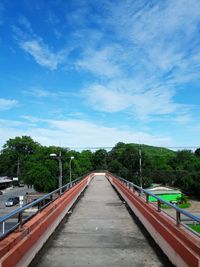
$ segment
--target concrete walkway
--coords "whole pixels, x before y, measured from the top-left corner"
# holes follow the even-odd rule
[[[160,261],[155,253],[135,223],[122,202],[105,177],[101,176],[96,176],[91,183],[85,192],[84,196],[78,203],[69,219],[58,233],[53,240],[49,241],[48,248],[39,260],[38,264],[33,266],[46,267],[68,267],[102,266],[107,267],[111,266],[118,267],[125,267],[134,266],[141,267],[148,266],[155,267],[164,266]]]

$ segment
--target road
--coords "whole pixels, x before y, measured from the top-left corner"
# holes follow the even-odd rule
[[[9,213],[15,209],[19,207],[19,204],[12,207],[5,207],[5,201],[10,197],[19,196],[24,195],[22,196],[26,195],[27,191],[28,193],[32,193],[36,191],[32,188],[29,188],[26,186],[22,187],[20,187],[8,188],[4,190],[2,190],[3,194],[4,195],[0,195],[0,217],[1,217]]]
[[[34,193],[36,191],[32,188],[28,188],[27,186],[23,186],[25,187],[20,187],[8,188],[4,190],[2,190],[3,194],[4,195],[0,195],[0,217],[2,217],[8,214],[17,208],[19,208],[19,204],[16,205],[11,207],[7,207],[5,206],[5,202],[8,198],[16,196],[25,196],[28,191],[29,195],[30,193]],[[16,224],[18,220],[18,218],[12,218],[5,223],[5,232],[6,232]],[[2,234],[3,230],[3,225],[0,225],[0,235]]]

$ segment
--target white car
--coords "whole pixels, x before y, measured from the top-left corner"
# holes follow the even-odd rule
[[[19,197],[12,197],[8,198],[9,199],[5,202],[5,206],[7,207],[10,207],[15,205],[19,203]]]

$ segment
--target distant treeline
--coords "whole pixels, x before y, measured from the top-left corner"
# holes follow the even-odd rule
[[[28,185],[33,185],[37,191],[41,191],[48,192],[53,190],[58,187],[58,178],[59,174],[58,161],[50,157],[51,152],[58,155],[61,151],[63,170],[63,185],[69,181],[69,167],[70,159],[73,155],[72,166],[72,180],[94,170],[108,170],[113,173],[139,185],[142,177],[142,182],[144,187],[148,186],[152,183],[161,183],[178,187],[186,193],[200,198],[200,148],[193,152],[189,150],[173,151],[165,148],[134,144],[127,144],[120,142],[115,145],[111,151],[100,149],[94,152],[87,150],[79,152],[60,147],[51,146],[47,147],[41,145],[28,136],[23,136],[10,139],[4,145],[0,155],[0,176],[6,176],[15,177],[18,175],[21,180]],[[139,159],[141,156],[141,165]]]

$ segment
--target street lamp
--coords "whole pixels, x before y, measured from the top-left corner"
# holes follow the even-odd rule
[[[142,173],[142,157],[141,150],[139,147],[139,171],[140,183],[140,187],[143,188],[143,184]]]
[[[62,186],[62,167],[61,154],[61,150],[59,153],[59,155],[58,155],[54,153],[50,154],[50,157],[57,159],[59,163],[59,180],[58,178],[59,184],[59,188],[63,187]]]
[[[71,173],[71,163],[74,158],[72,155],[70,158],[69,166],[70,180],[70,187],[71,185],[72,180]]]

